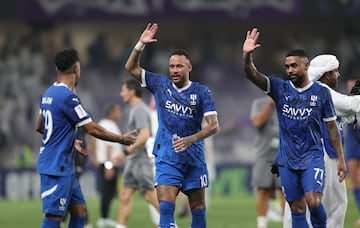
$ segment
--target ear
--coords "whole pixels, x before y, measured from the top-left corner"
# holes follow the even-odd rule
[[[77,76],[79,73],[80,69],[78,64],[75,64],[74,67],[74,72]]]
[[[192,64],[190,63],[189,62],[188,67],[189,72],[193,71],[192,70]]]
[[[331,77],[331,72],[325,72],[323,76],[324,77],[327,79],[329,79],[330,75]]]

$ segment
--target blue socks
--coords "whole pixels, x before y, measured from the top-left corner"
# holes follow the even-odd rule
[[[175,227],[174,216],[175,208],[175,204],[168,202],[162,201],[159,203],[160,211],[160,217],[159,228],[170,228]]]
[[[321,203],[318,207],[314,208],[309,208],[310,213],[311,217],[311,221],[314,228],[321,228],[326,227],[326,223],[327,217],[326,212],[322,204]]]
[[[192,219],[191,228],[205,228],[206,226],[206,210],[205,208],[201,210],[191,210],[192,215]]]
[[[71,216],[70,218],[68,227],[71,228],[83,228],[85,224],[86,220],[86,218],[78,217]]]
[[[292,227],[297,228],[309,228],[309,226],[306,219],[306,214],[305,212],[303,213],[292,213]]]
[[[159,203],[160,211],[160,217],[159,228],[171,228],[175,227],[174,216],[175,208],[175,204],[168,202],[162,201]],[[192,216],[192,220],[191,227],[194,228],[205,228],[206,226],[206,210],[205,208],[201,210],[191,210]]]
[[[47,217],[44,218],[44,219],[41,227],[44,228],[56,228],[60,227],[60,222],[58,221],[56,221]]]

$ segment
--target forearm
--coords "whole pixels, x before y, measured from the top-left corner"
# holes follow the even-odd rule
[[[272,102],[268,102],[264,107],[251,118],[252,125],[257,128],[260,128],[268,121],[274,110],[274,105]]]
[[[124,137],[120,135],[118,135],[107,130],[94,122],[92,122],[88,124],[84,126],[84,127],[88,134],[102,140],[113,142],[123,143],[124,141]]]
[[[337,115],[342,117],[347,116],[353,115],[354,114],[360,112],[360,95],[350,96],[339,93],[331,89],[330,90],[331,94],[334,105],[335,110]]]
[[[140,59],[142,51],[140,48],[138,48],[135,46],[130,55],[125,65],[126,70],[134,77],[139,81],[141,81],[141,74]]]
[[[130,153],[141,148],[145,147],[146,142],[150,136],[150,130],[147,128],[143,128],[145,129],[140,129],[138,133],[137,139],[135,143],[127,147],[127,151]]]
[[[338,128],[335,121],[334,122],[333,120],[334,124],[328,124],[328,126],[327,131],[331,142],[333,147],[334,147],[335,151],[337,155],[338,159],[344,159],[344,157],[341,140]]]
[[[266,76],[257,70],[254,64],[252,59],[252,55],[249,53],[243,53],[243,65],[246,76],[249,80],[250,80],[257,86],[264,91],[268,90],[267,89],[267,81]]]
[[[208,137],[212,135],[217,133],[219,130],[218,122],[212,121],[214,122],[209,122],[202,130],[192,135],[191,136],[192,142],[195,142],[203,140]]]

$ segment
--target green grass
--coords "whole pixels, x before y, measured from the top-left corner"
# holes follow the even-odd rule
[[[247,197],[216,197],[211,199],[211,203],[207,211],[207,228],[252,228],[256,227],[255,198],[251,196]],[[14,201],[0,200],[0,227],[5,228],[18,228],[22,227],[33,228],[40,227],[43,217],[41,210],[41,202],[38,200]],[[129,222],[128,227],[140,228],[152,227],[150,220],[147,204],[142,198],[137,195],[134,198],[133,212]],[[358,218],[358,212],[351,194],[349,194],[349,201],[345,223],[345,228],[353,227],[354,220]],[[99,213],[99,201],[94,199],[87,199],[91,223],[95,226]],[[186,227],[190,227],[190,218],[176,218],[176,221],[180,228]],[[112,204],[111,213],[110,217],[115,220],[117,219],[118,202],[116,198]],[[282,227],[281,223],[273,223],[269,224],[268,228],[278,228]]]

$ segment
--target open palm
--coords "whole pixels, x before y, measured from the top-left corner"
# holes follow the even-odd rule
[[[155,42],[158,40],[156,39],[154,39],[155,34],[156,34],[158,29],[158,25],[156,23],[150,24],[152,23],[149,23],[146,28],[141,35],[140,40],[141,42],[145,44]]]
[[[243,45],[243,52],[249,53],[253,52],[256,48],[260,47],[260,44],[257,44],[257,41],[259,37],[259,33],[257,29],[258,28],[253,28],[252,30],[247,32],[247,35]]]

